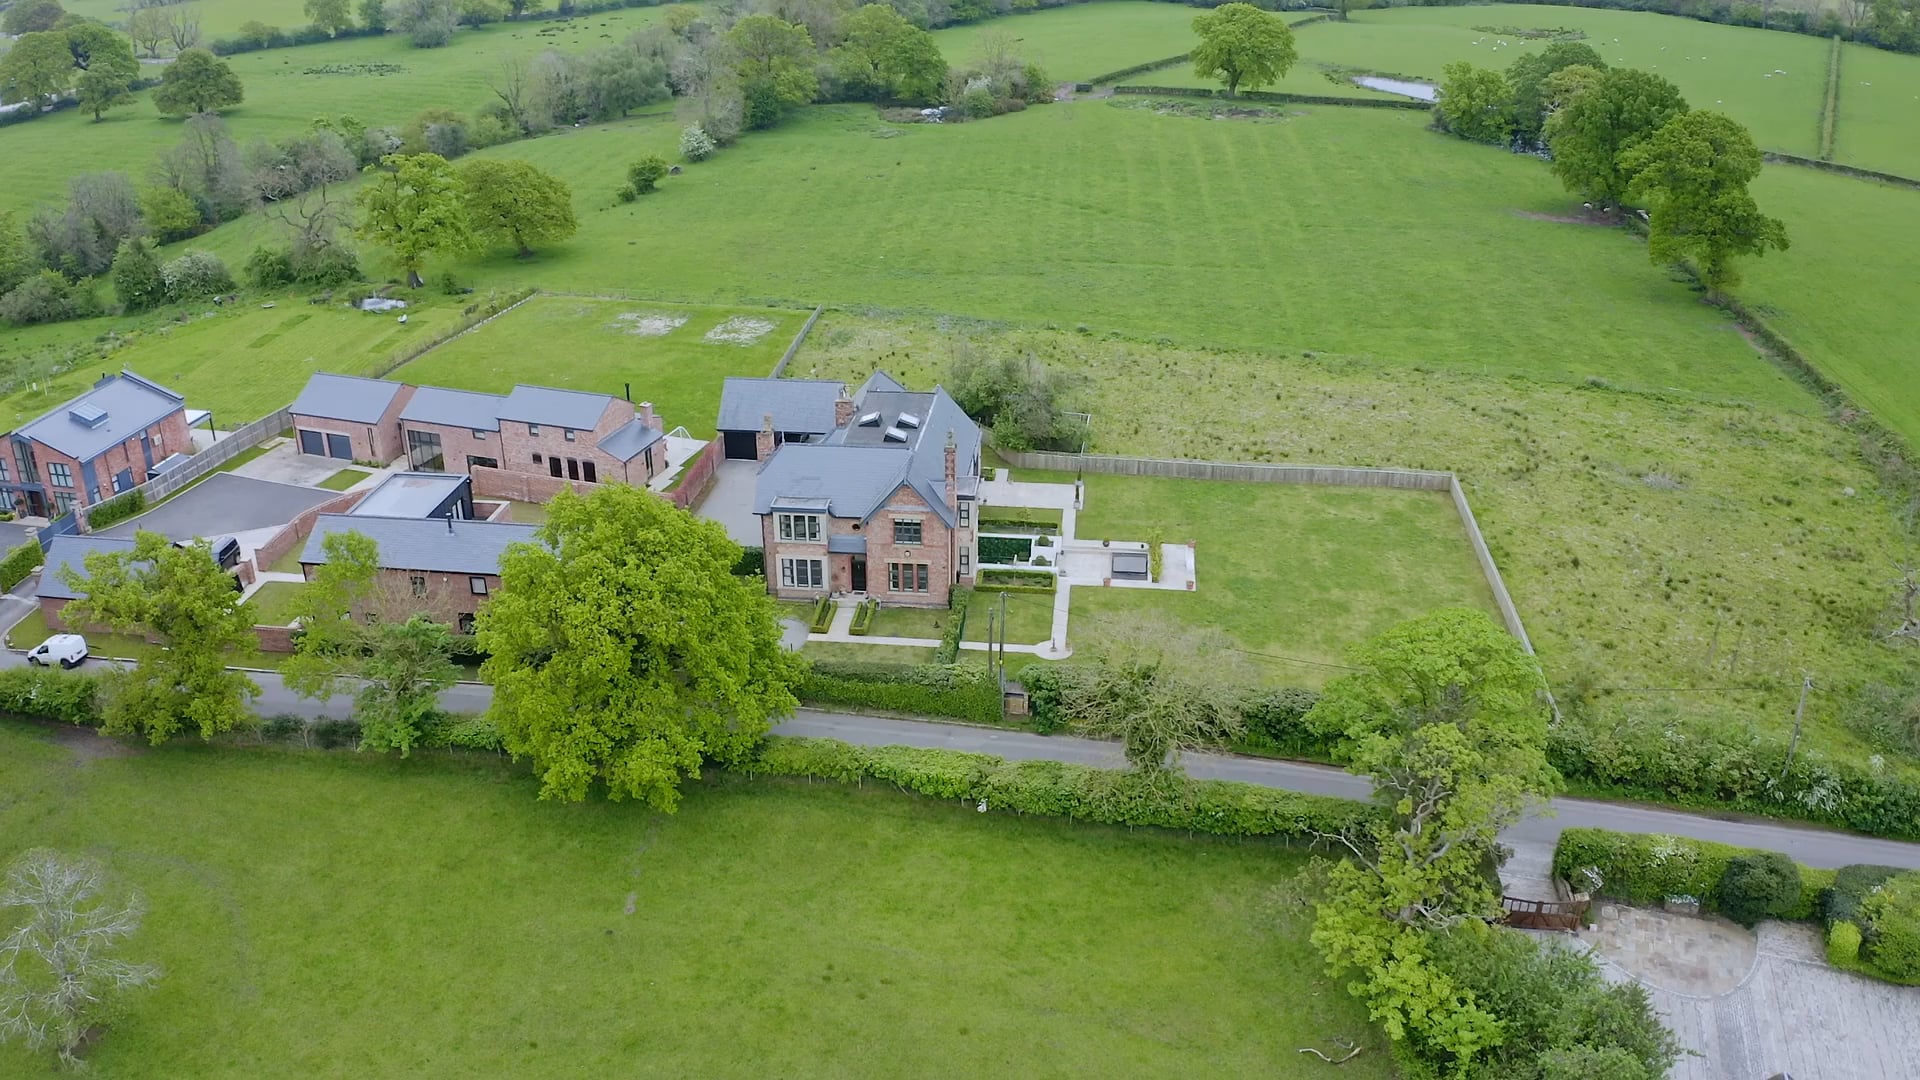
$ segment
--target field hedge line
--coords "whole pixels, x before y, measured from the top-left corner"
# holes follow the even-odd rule
[[[852,782],[871,778],[932,798],[960,800],[993,809],[1106,824],[1168,828],[1224,836],[1252,836],[1311,841],[1318,833],[1358,832],[1356,827],[1379,813],[1372,805],[1328,797],[1307,795],[1239,783],[1175,778],[1150,783],[1128,772],[1046,761],[1011,762],[997,756],[897,746],[869,747],[822,739],[770,737],[754,759],[736,768],[742,772]]]
[[[1187,62],[1191,56],[1191,52],[1184,52],[1176,55],[1135,65],[1091,77],[1085,82],[1096,86],[1115,82],[1123,78],[1169,67]]]
[[[1765,151],[1762,160],[1771,163],[1786,163],[1849,176],[1854,178],[1878,181],[1908,188],[1920,189],[1920,180],[1895,174],[1880,172],[1820,159],[1803,157],[1776,151]]]
[[[1224,90],[1184,87],[1134,86],[1114,86],[1115,94],[1154,96],[1189,97],[1236,101],[1293,103],[1388,109],[1432,110],[1432,102],[1383,98],[1358,98],[1261,91],[1243,91],[1229,99]]]

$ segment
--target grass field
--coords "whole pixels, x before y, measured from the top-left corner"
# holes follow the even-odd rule
[[[1792,166],[1767,166],[1752,191],[1765,210],[1788,221],[1792,248],[1743,264],[1747,284],[1736,290],[1848,393],[1914,446],[1920,446],[1920,375],[1911,362],[1915,286],[1920,280],[1920,192]]]
[[[1080,399],[1093,414],[1096,451],[1170,457],[1452,469],[1467,486],[1476,515],[1552,681],[1616,687],[1740,687],[1730,692],[1639,698],[1630,707],[1666,709],[1779,731],[1790,722],[1801,669],[1816,676],[1808,714],[1812,742],[1836,753],[1867,754],[1834,721],[1845,688],[1908,663],[1875,629],[1893,606],[1895,565],[1910,556],[1894,511],[1847,431],[1808,411],[1709,402],[1515,378],[1489,378],[1434,371],[1410,379],[1404,371],[1346,360],[1183,348],[1059,332],[875,320],[840,314],[823,319],[794,363],[838,378],[884,366],[912,386],[940,380],[959,339],[985,355],[1032,355],[1053,368],[1087,375]],[[1285,655],[1317,659],[1345,642],[1329,639],[1318,654],[1298,652],[1301,637],[1275,611],[1299,612],[1280,583],[1340,570],[1341,545],[1375,548],[1365,525],[1338,532],[1329,509],[1260,515],[1235,508],[1236,500],[1303,498],[1316,490],[1248,486],[1224,488],[1218,506],[1183,507],[1184,494],[1169,496],[1170,540],[1199,529],[1198,593],[1099,599],[1120,605],[1189,600],[1197,613]],[[1133,499],[1102,498],[1093,475],[1079,534],[1135,532]],[[1446,560],[1421,566],[1412,581],[1441,581],[1472,566],[1456,527],[1438,516],[1413,535],[1446,539]],[[1248,576],[1275,583],[1257,593],[1209,588]],[[1289,569],[1297,551],[1324,560],[1311,571]],[[1356,633],[1336,608],[1320,625]],[[1375,570],[1393,591],[1409,586]]]
[[[1136,0],[1102,0],[937,30],[933,36],[950,66],[964,66],[974,59],[983,34],[1004,32],[1018,38],[1020,56],[1040,65],[1055,82],[1078,82],[1106,72],[1186,52],[1196,44],[1191,22],[1198,12],[1185,6]]]
[[[1920,111],[1920,58],[1859,45],[1843,45],[1836,132],[1836,161],[1913,178],[1920,178],[1920,132],[1916,132],[1915,117]]]
[[[139,333],[101,364],[83,367],[40,385],[39,392],[21,392],[0,400],[0,424],[9,427],[57,405],[91,385],[103,369],[128,368],[186,396],[188,407],[213,409],[217,426],[227,430],[289,404],[315,370],[362,375],[387,365],[456,322],[467,299],[448,299],[423,290],[409,296],[408,323],[398,323],[394,316],[358,312],[341,305],[315,306],[284,299],[273,309],[254,304],[211,310],[181,323],[164,323]]]
[[[1349,23],[1329,22],[1302,28],[1296,38],[1302,65],[1330,64],[1437,80],[1444,65],[1457,59],[1504,71],[1520,53],[1542,49],[1547,42],[1480,31],[1473,27],[1579,30],[1607,64],[1645,69],[1674,82],[1693,107],[1726,113],[1749,127],[1762,147],[1812,156],[1816,152],[1829,44],[1818,37],[1720,25],[1656,14],[1534,5],[1490,5],[1449,7],[1412,7],[1352,12]],[[1913,92],[1920,93],[1920,64],[1914,64]]]
[[[134,951],[166,969],[159,986],[133,1001],[92,1053],[94,1075],[228,1077],[355,1075],[949,1076],[990,1075],[1312,1075],[1296,1065],[1295,1047],[1345,1036],[1370,1049],[1341,1071],[1364,1080],[1391,1076],[1390,1059],[1359,1007],[1326,978],[1305,940],[1305,912],[1279,904],[1273,891],[1300,859],[1271,845],[1072,825],[914,799],[886,789],[723,779],[694,787],[676,816],[658,816],[630,803],[543,804],[529,778],[496,761],[188,748],[83,759],[38,728],[0,724],[0,858],[33,844],[93,853],[150,902]],[[51,1076],[44,1062],[0,1049],[0,1076]]]
[[[651,401],[670,428],[683,425],[698,438],[713,436],[723,378],[732,375],[767,376],[808,315],[791,309],[717,308],[565,296],[538,296],[472,332],[453,339],[393,372],[392,377],[419,384],[504,393],[519,382],[619,395],[630,385],[634,401]],[[750,341],[710,340],[708,335],[758,336]]]
[[[490,150],[536,160],[573,183],[582,237],[549,253],[535,270],[502,255],[460,269],[485,284],[541,280],[554,289],[616,288],[675,300],[826,303],[1040,322],[1054,320],[1190,342],[1357,355],[1403,364],[1577,378],[1600,376],[1628,385],[1782,402],[1799,393],[1757,361],[1723,317],[1701,305],[1613,230],[1578,229],[1524,215],[1564,213],[1567,199],[1540,164],[1423,131],[1421,116],[1320,108],[1266,124],[1160,116],[1125,103],[1087,102],[1041,108],[973,125],[891,127],[861,108],[820,108],[667,181],[659,194],[622,208],[611,202],[620,160],[649,144],[624,125]],[[671,139],[672,131],[654,123],[636,127]]]
[[[204,40],[234,36],[239,26],[247,21],[257,21],[286,30],[307,26],[311,21],[304,12],[303,0],[193,0],[191,7],[199,16]],[[125,28],[127,0],[62,0],[62,5],[68,12],[107,22]]]
[[[243,144],[256,137],[279,138],[305,130],[315,118],[349,114],[368,124],[400,126],[427,108],[447,108],[469,115],[492,98],[486,84],[506,58],[534,56],[550,48],[572,53],[612,44],[660,18],[660,7],[621,10],[563,21],[495,25],[458,33],[449,47],[416,50],[399,34],[245,53],[227,59],[245,89],[245,102],[222,114],[233,136]],[[96,123],[76,109],[0,129],[0,160],[8,161],[6,183],[0,186],[0,211],[63,199],[69,177],[81,172],[117,170],[142,178],[156,155],[180,141],[182,123],[159,115],[148,90]]]

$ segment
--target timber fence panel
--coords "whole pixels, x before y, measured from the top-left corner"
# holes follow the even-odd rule
[[[823,306],[816,306],[771,372],[770,378],[781,378],[788,365],[801,348],[823,311]]]
[[[274,413],[242,426],[204,450],[197,452],[180,465],[131,489],[141,491],[149,507],[185,488],[233,459],[267,441],[292,426],[291,414],[285,407]]]

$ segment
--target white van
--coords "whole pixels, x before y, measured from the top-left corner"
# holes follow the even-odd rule
[[[56,662],[63,668],[71,669],[87,659],[89,655],[87,643],[83,636],[76,634],[57,634],[47,639],[27,654],[28,663],[46,667]]]

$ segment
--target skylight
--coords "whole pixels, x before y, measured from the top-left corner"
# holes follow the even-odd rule
[[[898,426],[887,428],[884,437],[884,441],[906,443],[909,439],[909,433]]]
[[[858,426],[866,427],[871,426],[878,426],[881,419],[881,413],[877,412],[870,412],[859,417],[858,422]]]
[[[920,417],[916,415],[907,413],[903,413],[898,417],[898,421],[899,426],[912,429],[918,429],[921,425],[922,421]]]

